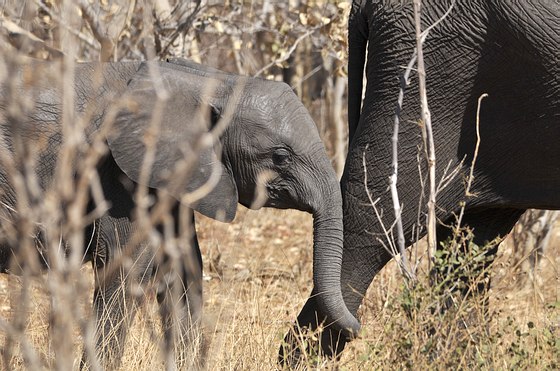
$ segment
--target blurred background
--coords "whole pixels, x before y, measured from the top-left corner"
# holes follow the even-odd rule
[[[311,111],[332,154],[335,167],[340,174],[344,162],[346,121],[344,98],[346,82],[346,26],[350,3],[346,0],[234,1],[200,0],[189,1],[165,0],[146,1],[122,0],[31,1],[1,0],[0,5],[3,52],[18,52],[36,58],[51,60],[67,54],[79,61],[110,61],[160,59],[171,57],[182,57],[229,72],[283,81],[290,85]]]

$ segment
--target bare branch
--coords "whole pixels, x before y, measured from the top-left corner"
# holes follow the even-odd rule
[[[476,161],[478,154],[480,142],[481,141],[479,128],[480,122],[480,109],[482,101],[489,94],[485,93],[478,98],[477,112],[476,117],[476,129],[477,141],[475,146],[475,150],[473,155],[473,159],[471,164],[469,176],[467,180],[467,184],[465,192],[466,197],[471,197],[475,195],[470,192],[472,183],[474,176],[474,169]],[[457,219],[456,228],[457,234],[460,228],[466,205],[466,202],[463,202],[460,211],[459,215]]]
[[[29,53],[34,55],[43,50],[49,53],[51,58],[49,59],[54,59],[63,57],[63,52],[46,44],[43,40],[34,35],[33,33],[22,28],[13,22],[3,17],[0,20],[0,27],[6,34],[6,38],[10,43],[13,46],[19,50],[24,50],[29,49]]]
[[[77,4],[80,8],[82,12],[83,16],[89,25],[96,40],[100,43],[101,47],[100,59],[102,62],[106,62],[110,60],[115,46],[113,40],[109,37],[102,30],[102,26],[99,21],[97,16],[95,15],[91,6],[86,0],[77,0]]]
[[[414,13],[416,36],[417,64],[418,70],[419,90],[421,105],[421,109],[422,127],[425,134],[429,177],[429,184],[430,188],[427,206],[428,206],[427,228],[428,238],[428,251],[430,259],[433,259],[437,245],[435,203],[436,205],[436,160],[435,147],[433,139],[431,116],[428,104],[426,88],[426,74],[422,49],[423,39],[428,35],[421,32],[421,0],[414,0]]]
[[[276,64],[286,61],[290,56],[296,49],[299,43],[303,40],[308,37],[316,31],[319,27],[314,27],[306,32],[306,33],[297,38],[296,40],[291,47],[281,58],[274,60],[257,71],[254,76],[258,77],[259,76],[265,71]]]
[[[380,242],[386,250],[390,253],[392,257],[396,259],[397,255],[400,254],[401,258],[399,262],[399,266],[403,275],[407,278],[413,280],[415,279],[414,272],[410,271],[406,258],[404,248],[402,252],[396,248],[390,232],[396,224],[398,229],[398,221],[401,221],[400,208],[396,218],[395,223],[388,229],[386,228],[378,209],[377,208],[378,199],[374,200],[368,187],[367,166],[365,156],[365,154],[369,146],[370,145],[366,145],[366,149],[362,156],[362,162],[364,174],[364,187],[370,204],[373,209],[381,227],[383,229],[383,233],[388,243],[388,247],[384,244],[382,240],[378,238],[378,242]],[[404,246],[404,236],[403,238],[402,245]],[[402,233],[402,221],[401,223],[401,235]],[[404,258],[405,262],[402,262]]]
[[[392,148],[392,173],[389,179],[390,188],[397,229],[397,244],[399,252],[401,255],[401,270],[406,273],[405,277],[415,280],[415,273],[410,269],[406,254],[404,234],[401,215],[402,211],[397,188],[398,172],[398,140],[400,121],[400,115],[402,110],[402,106],[404,98],[404,93],[406,88],[409,84],[409,77],[417,58],[416,52],[414,53],[403,75],[401,76],[399,94],[397,102],[397,106],[395,112],[393,125]]]
[[[99,46],[89,37],[83,33],[74,29],[58,15],[55,13],[41,1],[35,0],[35,4],[42,10],[51,16],[53,20],[54,20],[69,33],[75,36],[87,44],[87,45],[95,50],[99,50]]]
[[[470,190],[474,176],[474,169],[475,163],[477,158],[481,139],[480,136],[479,126],[480,124],[480,111],[482,100],[488,96],[488,94],[484,92],[478,99],[477,111],[476,118],[476,130],[477,140],[474,153],[473,160],[471,165],[470,172],[467,185],[466,194],[468,196],[474,196],[470,192]]]

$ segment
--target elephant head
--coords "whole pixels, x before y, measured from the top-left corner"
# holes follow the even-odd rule
[[[340,287],[340,269],[342,258],[342,204],[339,184],[313,120],[289,86],[283,83],[237,76],[209,69],[187,61],[174,61],[174,63],[141,64],[129,80],[124,94],[129,102],[126,109],[118,115],[108,142],[111,153],[121,170],[133,180],[153,188],[163,188],[192,208],[210,217],[224,221],[231,221],[235,215],[238,202],[252,208],[267,207],[296,209],[312,213],[314,218],[314,289],[318,303],[336,328],[348,334],[355,333],[360,325],[348,311],[342,298]],[[142,168],[149,148],[153,148],[151,169],[144,174]]]

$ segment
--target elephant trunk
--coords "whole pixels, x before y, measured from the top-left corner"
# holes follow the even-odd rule
[[[335,189],[336,194],[327,194],[321,201],[322,207],[314,208],[313,214],[314,222],[313,278],[314,286],[313,293],[318,304],[318,308],[326,317],[329,325],[340,331],[349,338],[355,337],[360,329],[360,325],[358,321],[350,312],[346,306],[342,296],[340,279],[341,275],[343,239],[343,228],[341,200],[339,187],[337,182],[336,187],[329,187],[329,192]]]

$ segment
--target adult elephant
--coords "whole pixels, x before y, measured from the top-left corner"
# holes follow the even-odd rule
[[[451,234],[445,226],[455,222],[462,201],[467,202],[462,224],[474,229],[474,243],[481,244],[507,234],[526,208],[560,209],[560,147],[556,141],[560,136],[560,76],[558,50],[560,9],[555,1],[434,1],[424,0],[422,12],[423,30],[439,20],[454,2],[450,14],[432,29],[424,45],[424,57],[427,74],[427,92],[433,124],[439,182],[445,168],[453,169],[459,166],[460,172],[437,196],[438,219],[442,222],[437,231],[440,241]],[[341,282],[344,300],[355,316],[371,281],[392,257],[381,243],[383,231],[366,192],[366,183],[386,226],[390,227],[395,221],[388,181],[391,174],[393,122],[402,76],[415,50],[415,31],[412,1],[383,1],[363,0],[353,2],[349,22],[349,121],[350,147],[341,184],[343,196],[344,246]],[[411,85],[407,87],[401,114],[398,148],[399,167],[398,190],[402,207],[402,221],[407,244],[411,244],[423,190],[418,170],[420,166],[424,178],[427,173],[422,152],[424,147],[419,123],[420,113],[417,78],[412,78]],[[298,327],[317,328],[317,322],[331,323],[333,318],[322,312],[313,294],[297,317]],[[349,340],[336,329],[328,327],[321,336],[322,350],[329,355],[338,354]],[[480,145],[475,162],[477,101],[484,92],[490,96],[483,101],[480,112]],[[474,161],[474,178],[470,191],[475,197],[465,197],[465,180]],[[288,351],[297,358],[299,351],[292,338],[287,337]],[[364,67],[367,84],[363,101],[362,95]],[[285,361],[286,349],[282,349],[280,359]]]
[[[342,227],[341,196],[336,176],[311,117],[287,84],[223,73],[185,60],[176,60],[169,62],[129,62],[102,64],[76,64],[74,76],[75,119],[86,120],[86,139],[91,142],[99,133],[106,132],[107,152],[97,165],[103,196],[110,203],[107,211],[86,229],[87,241],[96,241],[85,253],[85,260],[93,260],[96,277],[94,304],[97,315],[97,350],[105,367],[112,368],[118,363],[131,316],[125,314],[131,302],[141,300],[127,289],[119,295],[121,284],[142,283],[155,271],[160,281],[158,296],[167,341],[172,345],[176,337],[170,325],[173,314],[183,321],[178,327],[184,332],[200,317],[202,288],[200,251],[193,227],[189,235],[180,231],[179,202],[207,216],[228,222],[234,218],[238,203],[251,207],[294,208],[314,215],[314,285],[323,293],[318,299],[318,306],[331,317],[340,319],[340,330],[359,328],[358,322],[345,307],[340,290],[340,267],[342,256]],[[22,156],[35,154],[35,172],[42,188],[47,190],[55,186],[55,168],[63,140],[61,66],[32,63],[12,71],[11,80],[0,89],[1,122],[3,153],[0,170],[1,206],[3,230],[18,218],[14,211],[28,198],[17,192],[17,170]],[[154,264],[157,246],[149,246],[148,236],[142,236],[136,216],[135,192],[139,185],[147,187],[155,199],[173,195],[171,227],[177,237],[187,236],[187,241],[179,241],[179,252],[188,261],[170,279],[169,256],[159,259],[160,267]],[[4,239],[0,251],[0,271],[8,272],[26,263],[15,242]],[[125,264],[109,270],[108,265],[126,251],[137,261],[132,270]],[[171,294],[175,290],[182,301],[178,315]],[[263,185],[265,197],[255,205],[259,184]],[[168,223],[155,219],[161,226],[160,234],[169,233]],[[92,198],[86,212],[92,212],[97,206]]]

